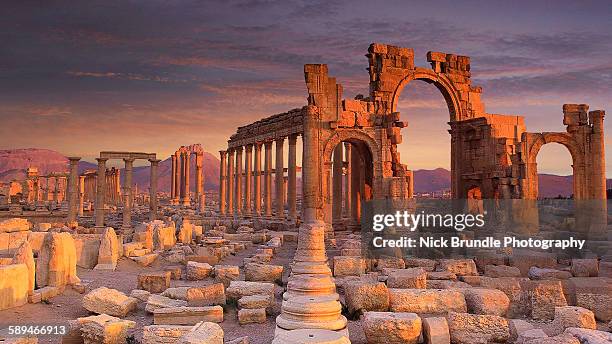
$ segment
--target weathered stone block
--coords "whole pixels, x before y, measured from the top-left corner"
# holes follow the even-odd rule
[[[177,300],[162,296],[161,295],[151,294],[149,298],[147,299],[147,303],[145,307],[145,311],[149,313],[153,313],[157,309],[161,308],[174,307],[178,307],[187,306],[187,301],[183,300]]]
[[[249,296],[244,296],[238,299],[238,307],[242,309],[242,308],[251,309],[257,309],[261,308],[268,309],[272,305],[272,301],[269,295],[251,295]]]
[[[83,307],[92,313],[105,314],[121,318],[126,316],[130,312],[136,308],[137,304],[137,299],[128,296],[117,290],[104,287],[96,288],[83,297]]]
[[[28,302],[29,284],[29,271],[26,264],[12,264],[10,265],[6,265],[0,266],[0,310],[21,306]]]
[[[190,306],[203,306],[222,305],[226,305],[226,297],[225,292],[224,285],[220,283],[205,286],[189,288],[186,293],[186,299]]]
[[[140,289],[146,290],[152,293],[160,293],[167,289],[170,285],[170,272],[166,271],[167,272],[162,272],[142,273],[138,275],[138,284],[137,288]]]
[[[245,324],[254,323],[266,323],[266,309],[264,308],[251,309],[243,308],[238,311],[238,321],[241,325]]]
[[[282,283],[283,266],[279,265],[270,265],[264,264],[250,263],[245,265],[245,280],[248,281],[271,282]]]
[[[238,280],[240,272],[238,266],[226,265],[214,265],[214,278],[216,282],[224,283],[222,284],[226,287],[228,287],[231,281]]]
[[[334,276],[358,276],[365,273],[366,269],[366,264],[365,259],[360,257],[342,256],[336,256],[333,260],[333,270]]]
[[[509,309],[510,301],[507,295],[502,291],[495,289],[473,288],[467,288],[459,290],[464,294],[468,310],[468,312],[473,314],[490,315],[505,316]]]
[[[449,311],[462,312],[467,312],[467,307],[465,299],[461,292],[454,290],[447,289],[443,290],[431,289],[389,289],[390,301],[390,309],[394,312],[407,312],[421,314],[445,314]]]
[[[232,281],[229,286],[226,290],[226,297],[231,300],[237,300],[244,296],[257,295],[267,295],[274,296],[274,290],[275,286],[273,283],[259,282],[237,281]]]
[[[220,306],[203,306],[199,307],[176,307],[158,308],[153,311],[155,325],[195,325],[201,321],[203,321],[219,323],[223,321],[223,308]]]
[[[169,344],[176,343],[180,337],[189,332],[194,326],[165,325],[152,325],[148,326],[143,326],[143,339],[142,344]]]
[[[578,277],[597,277],[599,272],[599,263],[597,259],[572,259],[571,264],[571,272],[573,276]]]
[[[484,275],[488,277],[496,278],[501,277],[520,277],[521,273],[520,269],[516,267],[507,266],[503,265],[486,265],[484,271]]]
[[[366,312],[362,322],[365,335],[369,344],[398,344],[402,343],[411,344],[417,344],[422,328],[421,318],[414,313]]]
[[[186,280],[202,280],[210,276],[212,271],[212,266],[207,263],[201,263],[193,261],[188,261],[186,267]]]
[[[443,317],[430,317],[422,319],[423,325],[423,334],[424,344],[450,344],[450,334],[447,320]]]
[[[349,282],[344,285],[345,297],[345,302],[350,316],[354,316],[369,311],[376,311],[383,312],[388,311],[390,302],[389,299],[389,291],[385,283],[361,281],[356,281],[352,282]]]
[[[452,343],[457,344],[486,344],[494,342],[505,343],[510,337],[508,321],[504,318],[492,315],[473,315],[465,313],[457,313],[450,311],[447,317],[450,333]]]
[[[201,322],[196,325],[188,332],[179,338],[176,344],[223,344],[224,334],[223,330],[218,324],[210,322]]]
[[[427,272],[422,268],[410,268],[404,269],[396,270],[390,273],[387,280],[387,286],[390,288],[421,289],[425,289],[427,286],[426,280],[427,276]]]
[[[475,263],[472,259],[441,259],[437,267],[437,271],[448,271],[453,273],[458,276],[462,276],[471,275],[475,276],[479,274]]]

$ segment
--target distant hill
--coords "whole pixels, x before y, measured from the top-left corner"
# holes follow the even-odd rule
[[[60,153],[52,150],[33,148],[26,149],[22,149],[0,150],[0,181],[5,182],[17,179],[23,179],[26,173],[26,169],[30,167],[35,167],[39,170],[39,174],[47,174],[51,172],[68,172],[68,158]],[[205,151],[204,156],[203,172],[205,181],[204,186],[205,190],[218,190],[219,178],[219,159]],[[159,190],[169,192],[171,181],[171,169],[172,161],[170,157],[160,162],[158,170]],[[134,167],[133,174],[133,181],[138,187],[142,191],[148,190],[150,177],[150,168],[147,166]],[[79,165],[79,173],[88,170],[97,170],[97,164],[80,160]],[[195,176],[195,159],[191,159],[191,186],[195,185],[194,174]],[[122,180],[124,176],[123,171],[121,171]]]
[[[420,193],[441,191],[450,189],[450,182],[451,180],[450,171],[443,168],[438,168],[431,170],[422,169],[414,171],[414,184],[415,192],[422,192]],[[568,197],[573,193],[573,176],[561,176],[550,174],[539,174],[539,193],[540,197],[548,197],[550,198],[559,196]],[[612,179],[607,179],[607,188],[612,188]]]

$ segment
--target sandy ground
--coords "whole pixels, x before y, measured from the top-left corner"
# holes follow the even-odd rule
[[[0,326],[5,327],[12,324],[61,324],[73,319],[91,315],[82,305],[83,295],[67,287],[64,293],[54,298],[48,303],[28,304],[21,307],[0,311]],[[128,294],[137,287],[137,277],[140,272],[147,272],[160,271],[166,266],[177,266],[162,259],[158,260],[148,267],[141,267],[129,259],[121,258],[115,271],[104,271],[90,270],[78,268],[78,275],[84,283],[89,283],[87,290],[92,290],[98,287],[103,286],[116,289]],[[274,336],[275,316],[280,313],[281,297],[284,287],[276,286],[276,297],[275,314],[269,315],[266,324],[257,324],[239,325],[237,321],[237,312],[235,306],[231,305],[225,306],[224,321],[219,325],[224,329],[226,341],[249,335],[251,344],[270,344]],[[140,301],[137,310],[129,314],[125,319],[135,321],[137,325],[130,333],[140,342],[142,336],[142,327],[153,324],[153,316],[144,311],[144,303]],[[285,286],[288,274],[289,265],[295,252],[296,244],[289,242],[284,244],[280,251],[273,258],[271,264],[281,265],[285,266],[284,281]],[[349,321],[350,340],[354,344],[366,344],[365,337],[358,321]],[[242,260],[255,254],[256,244],[254,246],[235,255],[226,257],[220,264],[242,265]],[[205,285],[214,283],[212,277],[202,281],[171,280],[171,287]],[[61,343],[61,337],[40,337],[39,343]]]

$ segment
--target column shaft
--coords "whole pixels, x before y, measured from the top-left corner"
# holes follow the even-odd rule
[[[234,191],[234,154],[233,149],[229,149],[227,154],[228,158],[227,175],[227,209],[228,214],[233,216],[234,212],[234,205],[233,207],[235,189]]]
[[[153,160],[149,160],[151,164],[150,169],[150,176],[149,199],[149,208],[150,206],[149,220],[152,221],[157,219],[158,205],[157,193],[158,177],[158,165],[160,160],[156,159],[151,159]]]
[[[185,165],[184,170],[185,190],[185,194],[182,203],[185,206],[190,206],[191,202],[190,191],[190,157],[191,153],[186,151],[184,161]]]
[[[127,229],[131,228],[131,222],[132,200],[132,183],[133,167],[133,163],[134,159],[124,159],[125,167],[125,178],[123,188],[123,221],[122,228]]]
[[[79,176],[79,183],[78,190],[79,194],[78,205],[78,216],[82,217],[83,215],[84,217],[84,208],[85,188],[85,176]]]
[[[78,214],[78,210],[77,206],[78,200],[78,163],[81,157],[69,157],[69,172],[70,170],[69,179],[69,183],[68,206],[68,222],[72,222],[75,221]]]
[[[252,185],[251,187],[252,171],[252,150],[253,146],[249,144],[245,148],[245,179],[244,202],[244,207],[243,214],[251,216],[251,191]]]
[[[284,219],[284,166],[284,138],[278,138],[276,141],[276,152],[275,175],[275,194],[276,204],[276,217],[280,219]]]
[[[345,168],[346,173],[344,177],[344,201],[343,214],[345,218],[350,218],[351,214],[351,144],[347,142],[344,143],[345,152],[344,156],[346,161],[345,164],[346,170]]]
[[[332,217],[334,222],[340,221],[342,217],[342,186],[343,144],[341,143],[336,146],[333,154],[332,179],[332,192]]]
[[[243,205],[242,200],[242,177],[243,179],[242,170],[242,155],[243,147],[237,147],[236,150],[235,174],[235,188],[236,192],[234,206],[236,214],[241,214],[242,206]]]
[[[288,170],[288,189],[287,193],[289,212],[289,220],[294,221],[297,219],[297,208],[296,204],[297,194],[297,154],[296,147],[297,135],[290,135],[289,138]]]
[[[361,164],[361,158],[359,153],[354,147],[351,151],[351,217],[354,223],[359,222],[360,213],[361,191],[361,172],[360,168]]]
[[[254,183],[253,200],[255,213],[257,216],[261,216],[261,203],[262,199],[261,190],[261,175],[262,177],[261,168],[261,147],[262,147],[261,143],[256,143],[254,148]]]
[[[267,218],[272,216],[272,175],[271,177],[272,169],[272,141],[264,142],[265,150],[264,173],[264,214]]]
[[[106,168],[105,164],[108,159],[102,158],[97,158],[98,164],[97,191],[96,195],[95,210],[95,227],[104,227],[104,215],[106,187]]]
[[[218,210],[220,215],[225,215],[226,211],[226,181],[227,177],[226,175],[227,171],[226,160],[226,155],[227,155],[226,151],[219,151],[220,155],[220,169],[219,174],[220,178],[219,183],[219,208]]]
[[[172,159],[171,178],[171,201],[175,199],[176,193],[176,176],[177,160],[176,155],[172,155]]]

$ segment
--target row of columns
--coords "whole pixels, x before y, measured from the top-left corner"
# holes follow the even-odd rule
[[[273,218],[272,197],[272,173],[275,173],[275,217],[280,220],[285,220],[285,203],[288,203],[288,219],[294,222],[297,218],[297,210],[296,201],[297,161],[296,152],[297,135],[291,135],[287,138],[289,142],[287,190],[287,197],[285,197],[284,164],[284,137],[273,140],[231,148],[226,151],[220,151],[220,158],[219,211],[220,215]],[[276,146],[276,156],[274,170],[272,164],[272,146],[274,142]],[[263,172],[261,156],[263,145],[264,151]],[[245,158],[243,159],[243,149]]]
[[[332,177],[331,219],[333,224],[337,224],[344,223],[344,219],[349,219],[351,224],[359,224],[361,213],[361,201],[363,194],[365,181],[364,162],[358,149],[353,148],[351,143],[345,142],[337,145],[333,154]]]
[[[205,202],[205,198],[203,188],[204,179],[203,170],[203,152],[192,152],[184,150],[178,150],[172,157],[171,186],[171,203],[176,205],[180,204],[186,206],[190,206],[191,204],[190,189],[190,166],[191,154],[195,154],[195,198],[199,205],[201,210],[204,208]]]
[[[133,202],[132,182],[133,168],[133,163],[134,159],[130,158],[124,159],[125,167],[125,179],[123,189],[124,196],[123,219],[122,228],[126,229],[131,228],[131,214]],[[94,213],[96,227],[104,227],[105,209],[106,178],[97,177],[97,184],[96,199]],[[149,159],[150,164],[150,179],[149,198],[150,212],[149,219],[153,220],[157,219],[157,174],[158,164],[160,160],[156,159]],[[98,176],[104,176],[106,171],[106,164],[107,158],[97,158],[98,164]]]

